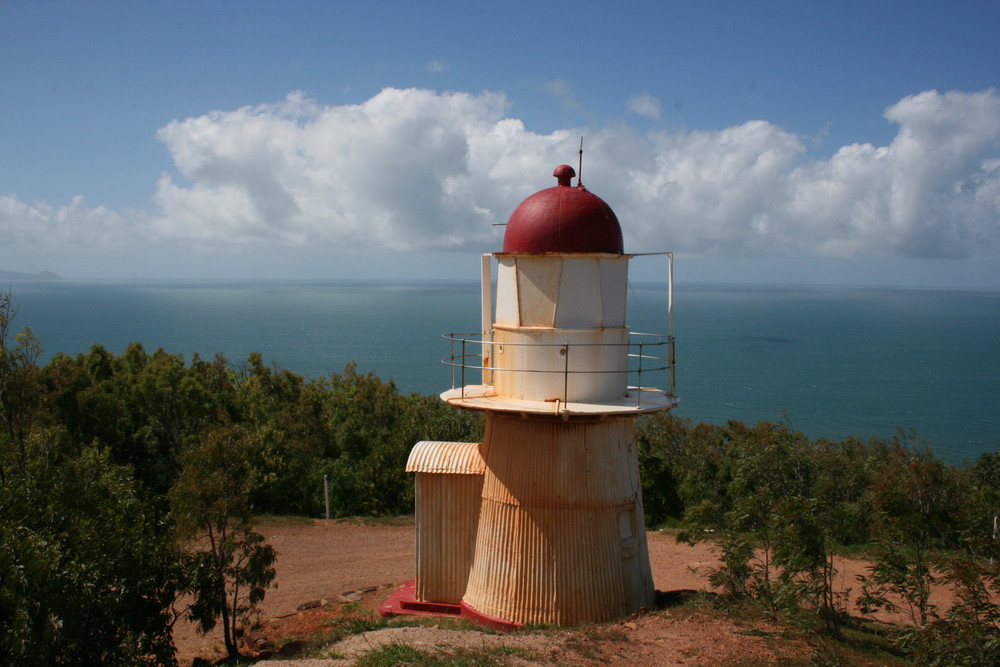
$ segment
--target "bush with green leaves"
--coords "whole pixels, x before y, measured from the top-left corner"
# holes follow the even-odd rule
[[[925,620],[898,634],[899,643],[908,649],[919,663],[938,667],[953,666],[985,667],[995,665],[1000,654],[1000,537],[997,533],[997,525],[1000,514],[1000,452],[982,454],[962,478],[963,484],[957,485],[962,497],[956,499],[949,518],[954,520],[945,535],[958,536],[958,548],[938,552],[932,561],[938,584],[951,587],[954,597],[954,603],[943,612],[928,604]],[[914,584],[922,600],[921,579]],[[914,594],[905,590],[900,596],[904,599]]]
[[[41,353],[41,346],[28,327],[24,327],[21,332],[12,335],[17,309],[10,292],[0,293],[0,485],[4,481],[11,469],[24,471],[28,464],[26,444],[37,415],[40,401],[37,360]]]
[[[878,461],[879,474],[867,490],[871,498],[873,534],[877,547],[870,575],[861,579],[863,594],[858,605],[865,612],[881,609],[904,612],[917,627],[925,625],[934,617],[934,608],[930,601],[930,593],[936,579],[936,567],[941,550],[956,548],[959,544],[958,517],[962,503],[963,486],[960,472],[945,465],[927,450],[909,446],[905,440],[896,438],[882,451]]]
[[[827,614],[831,614],[832,596],[827,586],[832,580],[832,559],[821,509],[813,494],[815,471],[806,438],[780,424],[763,422],[751,427],[731,421],[719,435],[723,451],[715,486],[711,486],[711,494],[688,507],[681,539],[696,541],[710,536],[717,538],[722,564],[711,573],[710,580],[733,596],[762,601],[772,615],[783,608],[797,607],[803,600],[809,600]]]
[[[25,471],[10,475],[0,487],[0,651],[7,665],[93,664],[110,665],[173,665],[172,622],[171,608],[178,591],[180,555],[170,535],[161,504],[150,498],[125,469],[112,463],[105,453],[88,448],[78,458],[49,460],[35,458]]]

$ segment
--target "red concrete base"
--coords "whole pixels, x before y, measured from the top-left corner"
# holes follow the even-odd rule
[[[511,621],[488,615],[479,611],[468,605],[464,601],[460,604],[462,613],[462,617],[467,619],[474,623],[500,631],[512,631],[523,627],[524,624]]]
[[[415,580],[409,580],[395,590],[380,608],[380,615],[385,616],[407,614],[418,614],[441,616],[462,616],[461,607],[455,604],[419,601],[415,599]]]
[[[523,627],[523,624],[491,616],[480,612],[463,602],[459,604],[423,601],[415,600],[415,580],[410,580],[401,585],[392,594],[381,606],[379,611],[382,616],[402,615],[407,614],[440,616],[449,617],[462,617],[474,623],[500,631],[510,631]]]

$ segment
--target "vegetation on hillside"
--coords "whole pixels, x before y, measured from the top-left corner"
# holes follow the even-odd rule
[[[478,441],[482,436],[482,417],[445,406],[432,396],[401,395],[393,384],[348,365],[342,373],[312,380],[266,365],[259,353],[236,365],[221,357],[190,359],[133,343],[117,356],[98,345],[77,356],[58,354],[40,367],[40,346],[28,328],[14,334],[14,305],[9,294],[0,295],[0,652],[12,664],[171,664],[171,627],[191,621],[207,630],[221,621],[228,650],[234,656],[236,630],[253,623],[254,610],[274,578],[274,553],[252,529],[253,514],[322,516],[324,476],[328,476],[334,517],[411,514],[414,482],[404,471],[409,449],[419,440]],[[685,540],[715,539],[723,561],[712,579],[733,599],[758,605],[772,615],[815,609],[825,630],[835,636],[853,612],[833,585],[839,555],[846,549],[867,548],[875,566],[862,583],[864,610],[902,608],[911,611],[914,626],[898,636],[901,648],[926,664],[977,664],[1000,651],[1000,542],[993,533],[993,517],[1000,515],[1000,450],[964,467],[946,466],[904,433],[892,439],[812,441],[780,424],[712,426],[661,415],[640,419],[637,435],[646,514],[649,525],[678,524]],[[937,581],[947,581],[959,592],[959,604],[946,612],[929,605],[928,590]],[[177,608],[183,593],[191,604]]]
[[[418,439],[479,440],[482,428],[480,417],[444,406],[434,397],[400,395],[393,384],[349,366],[339,375],[308,381],[292,373],[267,367],[258,353],[235,367],[222,358],[186,360],[159,350],[149,354],[136,342],[117,357],[99,345],[75,357],[59,354],[39,367],[40,347],[29,329],[13,334],[14,305],[9,294],[0,295],[0,653],[10,665],[92,664],[163,665],[173,662],[172,625],[194,621],[204,631],[221,624],[227,652],[237,655],[236,631],[253,623],[255,609],[274,578],[274,552],[252,528],[251,516],[263,513],[320,516],[324,510],[323,475],[330,479],[332,514],[337,517],[412,513],[412,482],[404,472],[408,451]],[[185,593],[186,608],[176,606]]]
[[[1000,538],[995,527],[1000,510],[1000,451],[984,454],[970,466],[948,467],[906,432],[889,439],[812,441],[780,424],[763,422],[751,427],[735,421],[722,426],[696,425],[662,414],[640,422],[638,441],[647,519],[652,524],[677,523],[682,541],[712,540],[717,546],[722,564],[712,572],[711,582],[725,592],[728,602],[758,605],[773,616],[813,611],[827,633],[837,637],[853,612],[901,611],[912,624],[895,635],[899,648],[923,665],[994,665],[1000,650]],[[840,555],[860,550],[872,563],[870,574],[855,583],[861,595],[857,609],[849,608],[846,594],[834,585]],[[939,610],[929,601],[933,585],[950,584],[958,597],[954,607]]]

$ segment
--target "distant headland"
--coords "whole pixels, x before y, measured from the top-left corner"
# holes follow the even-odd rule
[[[49,271],[44,271],[39,273],[33,274],[18,272],[8,271],[0,269],[0,280],[9,280],[13,279],[20,280],[63,280],[60,276],[53,272]]]

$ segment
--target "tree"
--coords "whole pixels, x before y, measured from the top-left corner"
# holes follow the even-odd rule
[[[10,292],[0,293],[0,422],[3,430],[0,434],[0,446],[6,442],[6,447],[0,448],[0,484],[4,483],[6,474],[5,457],[7,447],[14,447],[14,463],[22,470],[28,465],[25,445],[38,404],[37,361],[41,353],[41,346],[28,327],[11,338],[11,327],[17,311]]]
[[[251,353],[242,371],[235,375],[234,405],[233,414],[245,423],[253,424],[260,446],[253,451],[255,457],[252,463],[255,474],[251,501],[255,510],[276,513],[294,513],[316,516],[322,511],[323,505],[319,482],[323,456],[331,456],[336,447],[323,419],[323,403],[328,389],[322,380],[304,381],[302,377],[285,370],[273,370],[264,365],[260,353]]]
[[[906,637],[921,664],[945,666],[949,665],[988,666],[995,665],[1000,651],[1000,537],[996,533],[996,517],[1000,515],[1000,451],[981,455],[968,471],[968,484],[963,495],[963,502],[958,523],[961,527],[961,547],[939,562],[941,577],[954,593],[954,602],[942,616],[933,613],[931,621]]]
[[[169,496],[180,538],[192,544],[187,561],[187,587],[194,597],[188,611],[190,620],[197,623],[201,632],[211,631],[221,618],[225,648],[230,659],[239,657],[236,641],[239,629],[257,624],[257,606],[263,599],[275,576],[274,563],[277,554],[252,527],[250,497],[253,487],[252,450],[259,445],[251,433],[238,426],[230,425],[210,430],[183,453],[181,472]]]
[[[783,608],[794,608],[807,599],[824,611],[832,602],[823,583],[832,583],[833,568],[819,518],[822,511],[811,494],[815,473],[805,437],[780,424],[763,422],[751,427],[732,421],[721,432],[724,450],[715,481],[703,480],[700,484],[702,499],[690,504],[685,514],[685,529],[678,538],[691,542],[706,538],[705,529],[720,530],[718,546],[722,564],[709,575],[712,583],[723,588],[734,597],[761,601],[773,615]]]
[[[683,514],[684,506],[679,493],[679,479],[686,474],[686,455],[692,448],[691,428],[688,420],[675,417],[666,412],[638,419],[636,426],[636,438],[642,495],[646,524],[648,528],[655,528],[672,519],[680,519]]]
[[[908,612],[914,625],[919,628],[929,623],[935,615],[935,608],[930,602],[930,592],[935,580],[935,561],[938,550],[956,547],[959,542],[959,527],[957,520],[962,494],[954,471],[935,458],[929,450],[911,446],[906,437],[896,437],[881,452],[877,462],[879,473],[868,490],[873,508],[874,537],[877,544],[877,553],[869,575],[861,579],[864,595],[858,600],[859,607],[866,613],[877,609],[896,610],[901,608]]]
[[[106,455],[91,447],[77,458],[61,459],[33,458],[24,471],[18,470],[0,488],[0,651],[6,666],[70,664],[87,665],[175,665],[171,629],[173,619],[171,610],[178,588],[177,554],[160,506],[146,495],[127,469],[114,465]]]

